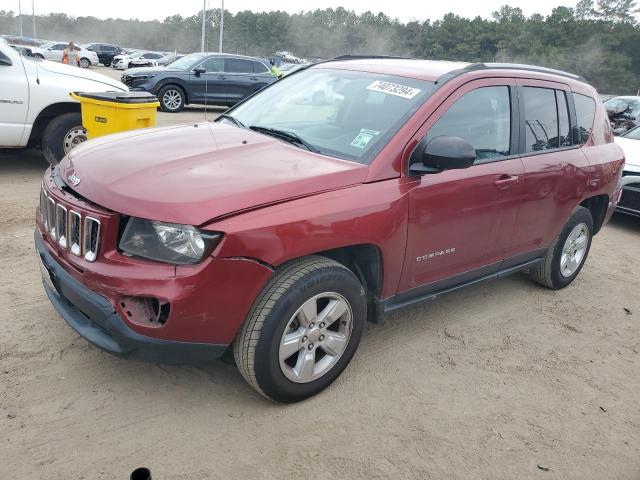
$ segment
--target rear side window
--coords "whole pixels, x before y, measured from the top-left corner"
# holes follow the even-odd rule
[[[525,140],[526,152],[535,152],[549,149],[558,148],[559,144],[558,137],[558,113],[556,107],[556,95],[555,90],[546,88],[530,87],[523,87],[525,118]]]
[[[227,59],[227,73],[253,73],[253,67],[252,62],[247,60],[237,59],[229,58],[231,59]]]
[[[573,97],[575,106],[577,125],[579,132],[578,143],[583,144],[587,142],[591,133],[595,114],[595,101],[590,97],[581,94],[573,93]]]
[[[253,69],[254,73],[266,73],[270,71],[263,63],[254,61],[253,64]]]
[[[427,141],[442,135],[460,137],[472,145],[476,151],[477,160],[500,158],[509,155],[511,130],[510,94],[508,86],[492,86],[479,88],[466,93],[451,106],[430,129],[427,137]],[[375,104],[377,99],[371,95],[367,102]]]
[[[571,146],[570,126],[567,101],[565,92],[560,90],[556,90],[556,97],[558,113],[559,133],[559,147],[566,147]]]

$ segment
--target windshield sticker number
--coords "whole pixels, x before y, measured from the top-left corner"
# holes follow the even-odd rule
[[[383,93],[396,96],[403,98],[410,99],[414,98],[422,90],[414,88],[394,83],[383,81],[373,81],[367,88],[369,90]]]
[[[357,148],[364,149],[372,138],[378,135],[381,132],[362,128],[350,145]]]

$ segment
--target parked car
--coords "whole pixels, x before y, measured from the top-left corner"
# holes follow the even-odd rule
[[[144,130],[91,141],[68,154],[58,169],[45,172],[35,238],[48,298],[71,327],[98,347],[121,356],[164,362],[208,361],[232,349],[239,370],[251,386],[266,397],[283,402],[296,402],[322,391],[346,368],[357,348],[367,320],[378,322],[384,313],[470,285],[523,270],[547,288],[560,289],[572,283],[585,263],[593,238],[615,210],[624,158],[615,142],[597,92],[580,77],[558,71],[520,65],[443,62],[419,60],[365,59],[325,62],[278,81],[211,122]],[[295,104],[297,95],[328,83],[340,84],[343,101],[331,107]]]
[[[32,47],[22,45],[18,45],[10,44],[11,47],[15,50],[22,54],[22,55],[30,57],[34,57],[34,55]]]
[[[49,164],[57,164],[63,156],[78,144],[86,139],[86,130],[82,127],[80,104],[70,98],[69,93],[73,91],[101,92],[108,91],[127,91],[126,86],[104,75],[70,66],[23,56],[4,42],[0,40],[0,69],[3,87],[0,96],[0,148],[23,147],[30,145],[40,146]]]
[[[136,50],[134,51],[120,54],[115,56],[112,61],[111,66],[116,69],[124,70],[128,68],[129,62],[138,58],[148,52],[141,50]]]
[[[33,53],[34,56],[42,59],[60,62],[62,61],[64,49],[68,47],[68,42],[48,42],[38,47],[32,47]],[[79,66],[83,68],[88,68],[99,64],[99,59],[96,53],[80,46],[77,46],[80,59]]]
[[[182,59],[185,55],[186,54],[174,53],[169,53],[157,60],[157,65],[160,66],[166,66],[177,60]]]
[[[617,206],[617,211],[627,214],[636,216],[640,216],[640,127],[635,127],[621,136],[616,137],[615,142],[623,149],[625,156],[625,163],[622,180],[623,184],[623,189],[622,196]]]
[[[119,46],[111,44],[99,43],[92,43],[83,45],[88,51],[96,52],[100,63],[105,66],[110,66],[115,56],[124,53],[124,50]]]
[[[135,59],[130,60],[126,68],[145,67],[154,67],[159,65],[158,61],[166,55],[164,53],[148,52]]]
[[[277,80],[266,61],[258,58],[227,54],[207,53],[193,53],[173,62],[168,67],[144,68],[136,68],[128,70],[122,75],[122,80],[132,91],[146,91],[158,96],[162,110],[168,112],[179,112],[188,104],[199,104],[208,103],[216,105],[233,105],[243,99]]]
[[[634,96],[619,96],[607,100],[604,104],[611,123],[613,128],[614,135],[621,135],[640,124],[640,97]]]

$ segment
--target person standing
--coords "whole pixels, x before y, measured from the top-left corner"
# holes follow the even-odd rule
[[[62,63],[74,66],[79,66],[80,59],[78,51],[75,46],[73,42],[69,42],[68,47],[63,50]]]

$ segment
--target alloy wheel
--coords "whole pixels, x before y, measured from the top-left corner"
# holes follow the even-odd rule
[[[560,272],[563,277],[567,278],[572,276],[579,268],[585,258],[589,242],[589,229],[585,223],[580,223],[573,228],[567,238],[563,247],[560,260]]]
[[[179,108],[182,102],[182,96],[180,92],[174,89],[169,89],[164,93],[162,97],[163,103],[167,109],[171,110],[175,110]]]
[[[281,369],[284,375],[290,380],[297,383],[308,383],[321,377],[334,367],[340,359],[348,346],[353,326],[352,321],[353,315],[351,305],[342,295],[334,292],[326,292],[315,296],[308,300],[296,311],[287,324],[281,339],[279,349],[279,360]]]

